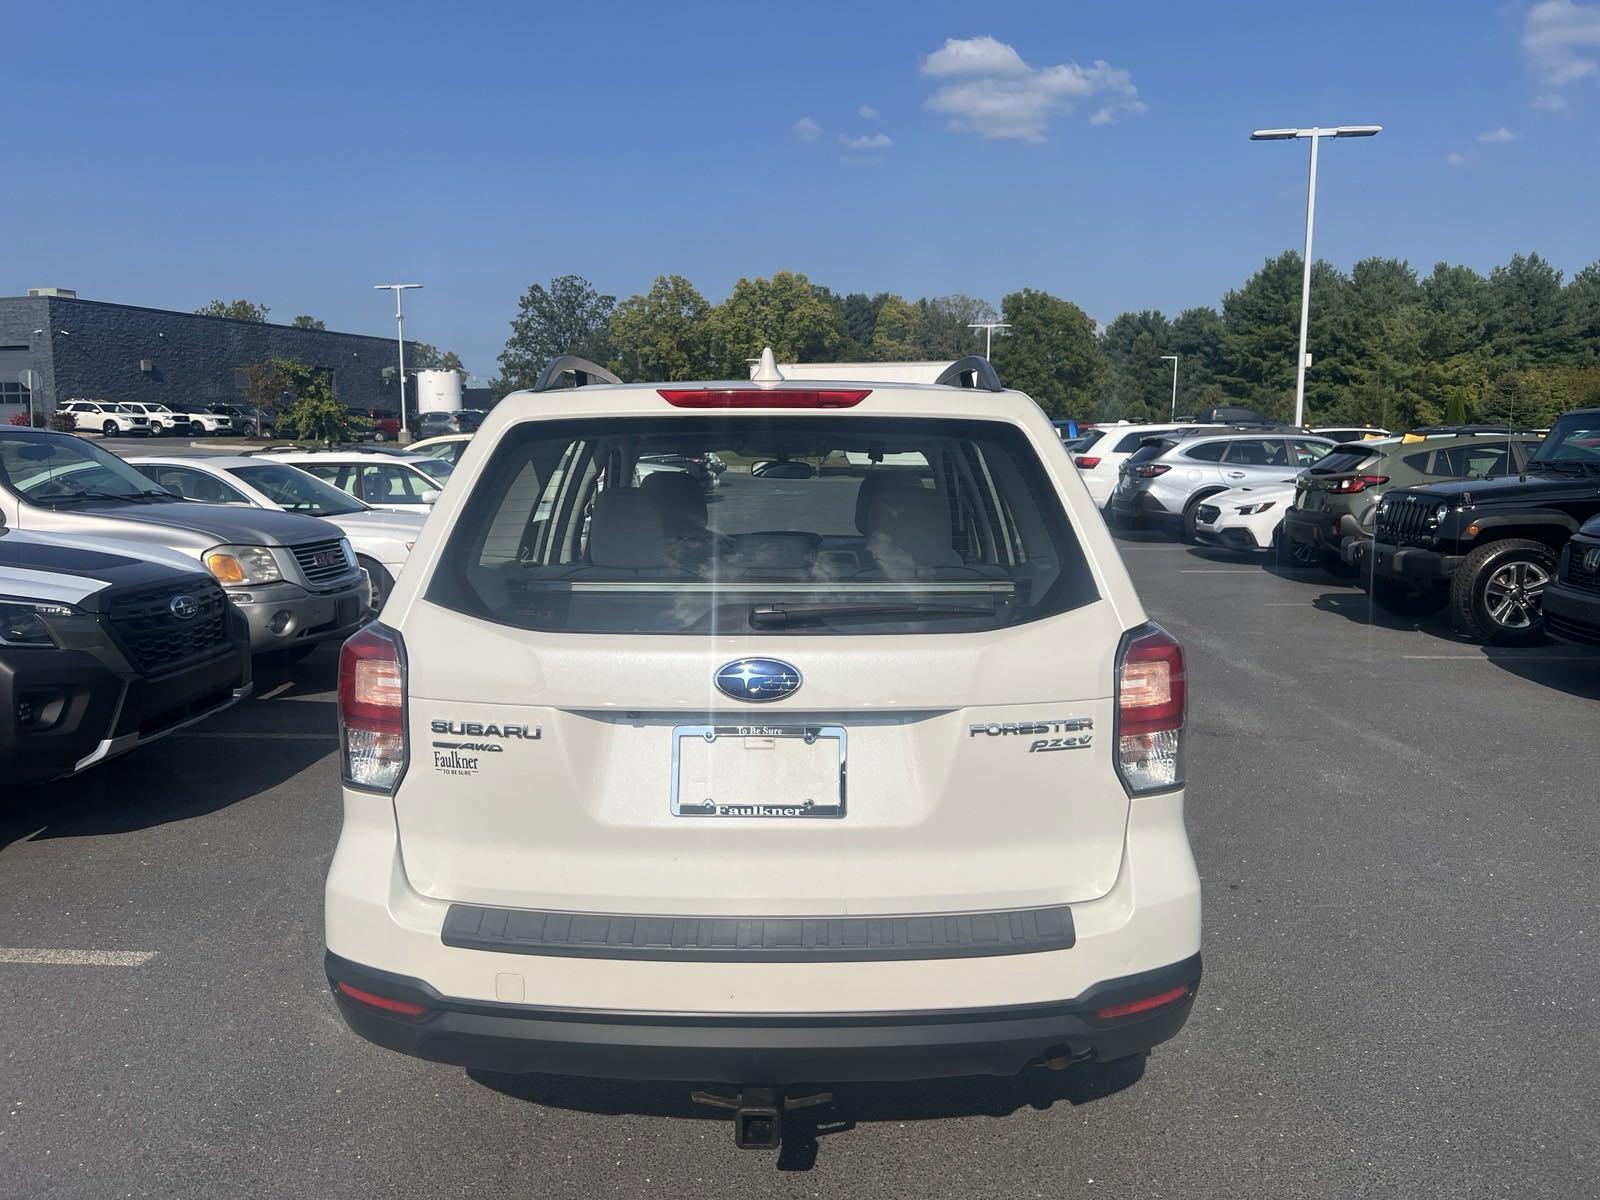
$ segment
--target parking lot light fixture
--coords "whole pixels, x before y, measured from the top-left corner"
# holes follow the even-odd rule
[[[1172,364],[1172,393],[1171,408],[1169,414],[1169,420],[1175,420],[1176,401],[1178,384],[1178,371],[1179,355],[1174,354],[1160,356],[1162,360],[1169,360]]]
[[[1296,366],[1296,401],[1294,425],[1304,426],[1304,401],[1312,262],[1313,233],[1319,145],[1322,138],[1372,137],[1381,132],[1383,127],[1378,125],[1346,125],[1329,127],[1257,129],[1250,136],[1253,141],[1269,141],[1309,139],[1310,147],[1299,342],[1299,351]]]
[[[396,304],[397,339],[399,350],[399,402],[400,440],[402,444],[409,442],[405,394],[404,333],[402,295],[405,290],[420,289],[423,285],[415,283],[374,284],[375,290],[390,290],[394,293]]]

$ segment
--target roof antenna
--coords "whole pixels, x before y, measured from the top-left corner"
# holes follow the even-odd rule
[[[784,380],[776,364],[773,350],[769,345],[762,350],[758,365],[751,377],[752,382],[765,385],[775,384]]]

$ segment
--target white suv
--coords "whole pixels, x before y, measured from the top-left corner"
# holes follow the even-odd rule
[[[814,1082],[1000,1074],[1139,1054],[1179,1032],[1200,982],[1200,889],[1184,825],[1184,662],[1179,644],[1146,617],[1112,541],[1046,416],[979,358],[955,363],[938,384],[783,382],[768,356],[755,381],[621,385],[594,364],[558,359],[535,390],[499,403],[441,496],[380,619],[346,643],[339,665],[345,820],[326,884],[326,970],[342,1016],[360,1034],[391,1049],[469,1068],[726,1084],[741,1145],[774,1145],[787,1087]],[[711,453],[729,464],[714,492],[688,472],[636,472],[641,459]],[[577,372],[586,387],[549,388],[560,370]]]
[[[142,412],[114,403],[80,400],[73,400],[59,405],[57,411],[72,417],[75,431],[83,432],[94,431],[109,436],[136,434],[147,434],[151,432],[150,419]]]
[[[1193,427],[1180,424],[1167,423],[1138,425],[1122,424],[1099,427],[1084,434],[1073,451],[1075,464],[1098,508],[1105,508],[1118,481],[1119,470],[1123,462],[1140,448],[1146,438],[1157,434]]]

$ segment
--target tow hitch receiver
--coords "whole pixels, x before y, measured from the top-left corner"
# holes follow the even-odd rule
[[[781,1145],[783,1115],[786,1109],[797,1109],[831,1103],[833,1094],[825,1092],[807,1096],[786,1096],[779,1087],[743,1087],[735,1096],[697,1090],[691,1094],[692,1101],[709,1106],[732,1110],[734,1114],[734,1133],[736,1146],[741,1149],[768,1150],[778,1149]]]

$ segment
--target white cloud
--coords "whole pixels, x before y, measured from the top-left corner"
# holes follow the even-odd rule
[[[841,134],[838,139],[840,144],[850,151],[859,153],[887,149],[893,145],[893,141],[888,135],[879,133],[865,135],[853,136]]]
[[[1576,3],[1572,0],[1539,0],[1526,13],[1521,42],[1531,70],[1542,91],[1534,102],[1535,107],[1558,112],[1566,111],[1567,103],[1560,90],[1586,78],[1600,77],[1600,3]]]
[[[879,115],[878,110],[869,105],[864,104],[858,107],[858,115],[864,120],[875,120]]]
[[[1502,126],[1496,129],[1479,134],[1476,138],[1477,142],[1489,144],[1498,143],[1506,143],[1516,140],[1516,135],[1506,127]]]
[[[1471,166],[1476,165],[1477,159],[1475,152],[1458,152],[1452,151],[1446,155],[1446,163],[1453,166]]]
[[[1037,143],[1045,141],[1050,120],[1070,114],[1077,102],[1095,98],[1102,102],[1089,119],[1091,124],[1105,125],[1124,115],[1138,115],[1148,111],[1127,71],[1098,59],[1087,67],[1072,62],[1040,68],[1029,67],[1013,47],[988,36],[968,39],[948,39],[942,48],[922,60],[921,71],[927,77],[947,80],[926,101],[926,107],[947,116],[951,130],[974,133],[986,139],[1009,139]]]
[[[792,128],[795,135],[802,143],[814,143],[818,141],[822,132],[820,124],[810,117],[803,117],[794,122]]]

